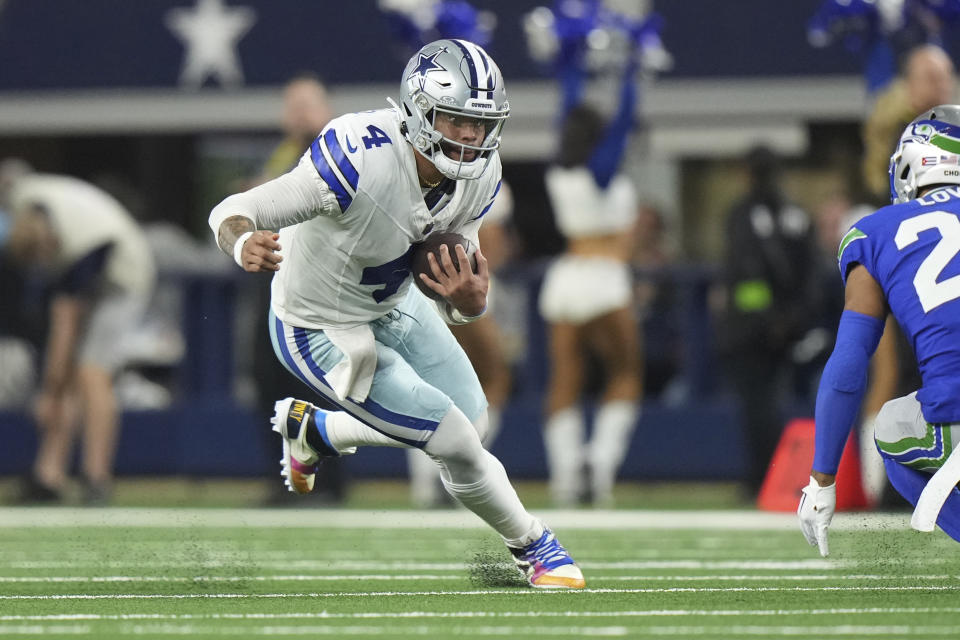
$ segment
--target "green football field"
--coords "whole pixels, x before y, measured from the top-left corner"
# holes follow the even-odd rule
[[[541,512],[583,568],[589,585],[581,592],[538,591],[523,586],[496,537],[465,511],[184,509],[30,509],[0,508],[0,636],[121,638],[316,636],[343,638],[565,638],[569,637],[770,638],[960,638],[960,548],[941,532],[922,534],[907,529],[908,513],[884,516],[838,515],[832,535],[832,556],[824,560],[802,540],[793,515],[744,511],[619,511]]]

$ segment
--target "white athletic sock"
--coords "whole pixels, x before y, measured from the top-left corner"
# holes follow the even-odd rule
[[[410,484],[410,495],[412,504],[419,508],[428,508],[437,506],[440,502],[443,488],[440,479],[440,470],[437,463],[421,450],[411,448],[406,451]]]
[[[584,455],[584,434],[585,428],[583,415],[580,407],[572,407],[553,414],[548,420],[544,430],[544,441],[549,469],[549,483],[551,496],[556,506],[567,507],[576,506],[582,488]]]
[[[343,455],[355,453],[357,446],[378,446],[401,447],[405,445],[379,432],[343,411],[326,412],[326,431],[329,441]]]
[[[424,452],[408,448],[407,453],[411,501],[414,506],[421,508],[435,507],[441,504],[443,485],[441,481],[439,465]],[[487,449],[499,429],[500,415],[500,410],[489,406],[487,410],[473,425],[481,437],[481,441]]]
[[[440,423],[423,451],[439,462],[443,483],[449,494],[497,531],[510,546],[523,546],[543,534],[543,526],[523,507],[500,462],[482,447],[476,428],[457,407],[453,406]]]
[[[544,530],[543,524],[526,511],[510,482],[503,466],[495,456],[484,449],[482,453],[485,459],[486,468],[482,478],[474,482],[466,484],[457,483],[455,470],[448,467],[449,481],[442,473],[443,483],[449,494],[491,526],[504,540],[509,547],[521,548],[540,537]]]
[[[887,483],[886,471],[882,457],[877,449],[874,437],[874,424],[876,415],[866,417],[860,425],[859,446],[862,485],[870,507],[876,506],[880,502],[883,491]]]
[[[631,401],[615,401],[602,404],[598,410],[594,420],[592,436],[587,448],[594,504],[610,506],[613,500],[613,489],[618,471],[627,453],[639,414],[638,405]]]

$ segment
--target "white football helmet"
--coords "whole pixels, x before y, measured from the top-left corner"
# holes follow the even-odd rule
[[[403,73],[400,90],[400,105],[393,104],[400,114],[402,130],[407,140],[445,176],[451,179],[475,179],[481,176],[499,147],[501,130],[509,111],[502,75],[496,64],[480,46],[464,40],[445,39],[426,44],[409,61]],[[438,114],[443,114],[455,121],[464,118],[474,119],[484,126],[482,140],[476,145],[465,144],[442,135],[435,127]]]
[[[960,184],[960,105],[941,105],[923,113],[907,126],[890,161],[889,170],[891,200],[895,205],[916,198],[920,188],[936,184]]]

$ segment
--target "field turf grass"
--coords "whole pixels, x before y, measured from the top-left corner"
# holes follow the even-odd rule
[[[80,509],[0,508],[0,637],[174,638],[332,637],[337,638],[567,638],[571,637],[682,638],[960,638],[960,548],[941,532],[922,534],[907,529],[908,513],[874,516],[839,514],[835,521],[830,559],[822,559],[801,537],[792,514],[766,514],[748,511],[624,511],[540,512],[582,566],[589,585],[581,592],[537,591],[520,584],[503,546],[473,515],[460,510],[421,512],[397,510]]]

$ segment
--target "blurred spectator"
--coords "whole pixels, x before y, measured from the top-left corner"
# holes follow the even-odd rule
[[[251,187],[282,175],[292,169],[333,115],[325,87],[315,74],[303,73],[291,79],[284,88],[282,122],[284,137],[273,150]],[[269,427],[274,411],[274,401],[279,398],[302,395],[303,388],[289,373],[278,360],[271,344],[267,311],[270,307],[271,285],[272,278],[270,273],[259,273],[252,278],[254,290],[250,300],[256,310],[252,361],[259,419],[263,427],[263,446],[270,452],[271,458],[278,449],[279,442]],[[316,479],[316,490],[302,497],[289,492],[277,476],[269,479],[269,491],[266,501],[268,505],[281,505],[303,506],[304,500],[336,504],[344,499],[346,487],[343,464],[339,458],[331,458],[319,466]],[[316,404],[323,407],[323,401],[321,397]]]
[[[639,334],[633,307],[633,278],[629,265],[633,227],[637,210],[636,193],[630,180],[618,171],[633,123],[636,95],[633,64],[624,69],[619,109],[608,123],[591,107],[580,103],[578,78],[565,82],[559,157],[546,173],[546,187],[559,230],[567,239],[567,251],[552,262],[545,275],[539,302],[540,312],[549,325],[550,374],[544,439],[550,473],[550,493],[556,506],[571,506],[589,494],[594,505],[611,504],[614,484],[637,422],[641,385]],[[586,376],[588,351],[598,356],[605,378],[589,441],[585,437],[585,417],[580,403]]]
[[[779,159],[766,147],[756,147],[746,157],[750,180],[748,195],[731,209],[727,221],[724,272],[727,295],[726,314],[724,319],[723,344],[731,379],[740,402],[747,440],[748,468],[746,474],[748,489],[755,493],[759,490],[772,454],[778,442],[783,424],[781,412],[788,383],[793,348],[812,326],[811,309],[818,308],[819,300],[815,277],[815,249],[812,224],[807,212],[787,200],[779,184]]]
[[[42,288],[31,273],[26,274],[16,266],[5,245],[13,222],[8,200],[4,195],[9,195],[13,180],[30,172],[30,166],[18,159],[8,159],[0,162],[0,250],[0,288],[0,348],[0,410],[21,410],[27,407],[34,390],[37,374],[37,358],[36,349],[42,342],[45,323],[42,317],[44,310]]]
[[[676,384],[680,368],[682,343],[680,333],[681,322],[677,316],[678,302],[674,293],[669,268],[674,262],[674,255],[667,241],[666,223],[660,210],[651,204],[645,203],[639,206],[634,232],[632,263],[638,275],[634,290],[635,304],[644,347],[643,356],[643,383],[645,398],[656,398],[669,403],[680,402],[685,392],[681,385]]]
[[[815,322],[816,326],[823,327],[831,337],[826,342],[832,343],[843,306],[843,287],[837,276],[837,261],[836,256],[840,241],[857,217],[873,212],[873,208],[868,205],[855,205],[845,193],[837,193],[829,196],[816,207],[814,218],[816,246],[816,276],[819,282],[818,286],[824,291],[823,303],[819,309]],[[826,361],[831,349],[831,344],[825,344],[818,362],[821,367]],[[811,396],[817,391],[813,388]]]
[[[482,443],[489,451],[500,429],[502,412],[511,391],[512,375],[506,352],[506,345],[496,320],[496,306],[501,303],[513,303],[502,299],[495,274],[496,270],[507,260],[510,252],[510,241],[507,230],[513,207],[513,200],[509,185],[504,181],[494,204],[484,216],[479,232],[479,245],[488,262],[491,278],[488,296],[488,311],[479,319],[466,324],[448,326],[466,353],[477,374],[488,403],[488,426]],[[411,501],[416,507],[429,508],[448,504],[450,500],[440,481],[439,470],[436,463],[420,450],[407,449],[410,477]]]
[[[282,126],[284,138],[274,149],[264,165],[258,184],[283,174],[293,167],[333,115],[328,99],[326,88],[315,74],[304,72],[292,78],[284,87],[283,98]]]
[[[70,177],[28,173],[0,178],[0,201],[8,205],[14,219],[8,238],[9,251],[19,269],[39,268],[52,288],[49,327],[39,391],[34,401],[34,413],[40,432],[39,450],[21,498],[24,502],[60,500],[69,475],[75,431],[82,422],[83,448],[81,467],[85,503],[96,504],[109,500],[119,415],[112,379],[123,365],[124,352],[118,346],[123,335],[139,322],[155,280],[155,269],[149,245],[136,222],[116,200],[95,186]]]
[[[638,206],[634,232],[632,260],[634,265],[644,268],[659,268],[668,265],[672,260],[671,252],[667,244],[666,231],[666,223],[662,212],[655,206],[649,203],[642,203]]]
[[[863,160],[863,177],[866,188],[875,206],[888,204],[890,188],[888,177],[890,154],[904,129],[917,115],[937,105],[956,102],[956,81],[953,63],[944,50],[932,43],[915,48],[908,53],[900,77],[879,95],[864,125],[863,132],[864,155]]]

